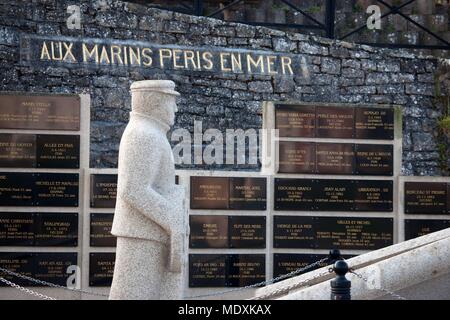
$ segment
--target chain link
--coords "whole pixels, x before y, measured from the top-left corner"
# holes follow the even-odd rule
[[[31,295],[33,295],[41,299],[46,300],[55,300],[57,299],[48,296],[29,289],[16,284],[2,277],[0,277],[0,282],[2,282],[11,287],[28,294]]]
[[[386,294],[390,295],[399,300],[407,300],[406,298],[400,295],[399,295],[392,291],[385,288],[382,288],[381,286],[378,288],[377,289],[386,293]],[[367,283],[369,283],[369,280],[361,274],[351,269],[350,270],[349,272],[353,274],[360,279]]]
[[[45,281],[37,279],[32,278],[25,275],[20,274],[4,268],[0,267],[0,272],[3,272],[12,276],[13,276],[35,283],[44,286],[61,289],[88,294],[90,295],[94,295],[99,296],[108,297],[109,295],[83,290],[82,289],[70,288]],[[3,279],[7,281],[9,280]]]

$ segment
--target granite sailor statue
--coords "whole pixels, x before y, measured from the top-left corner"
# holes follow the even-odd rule
[[[121,139],[119,153],[117,199],[112,231],[117,238],[116,260],[112,285],[109,299],[182,299],[183,279],[184,242],[187,230],[185,218],[184,197],[184,189],[175,183],[175,172],[172,150],[166,136],[173,122],[177,108],[175,101],[178,92],[174,91],[175,84],[171,81],[163,80],[137,81],[131,85],[132,101],[132,109],[129,122]]]

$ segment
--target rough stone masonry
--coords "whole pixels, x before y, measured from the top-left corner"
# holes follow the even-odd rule
[[[83,0],[77,2],[81,9],[81,29],[68,30],[66,22],[68,17],[67,8],[73,2],[62,0],[37,0],[31,1],[0,2],[0,90],[49,93],[87,93],[91,95],[91,167],[116,167],[119,141],[130,112],[130,95],[128,89],[133,81],[148,79],[168,79],[174,81],[181,96],[178,101],[179,109],[175,127],[193,129],[194,120],[203,120],[203,129],[262,128],[262,101],[291,101],[349,103],[369,103],[398,104],[404,106],[403,123],[403,175],[442,175],[442,149],[448,148],[448,142],[439,135],[438,123],[443,111],[435,105],[435,76],[440,62],[435,58],[418,56],[405,50],[380,49],[263,28],[225,22],[214,19],[185,15],[118,1],[107,1],[107,7],[95,8],[95,2]],[[159,45],[170,45],[231,48],[265,51],[276,54],[304,54],[310,73],[308,77],[293,75],[270,75],[240,74],[183,70],[169,70],[116,67],[102,68],[26,65],[20,62],[20,34],[145,41]],[[240,166],[221,165],[213,168],[229,170],[233,169],[258,170],[258,166]],[[213,166],[197,166],[205,169]]]

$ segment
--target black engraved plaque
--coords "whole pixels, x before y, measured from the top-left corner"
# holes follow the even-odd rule
[[[33,268],[34,270],[34,262],[33,258],[32,253],[20,252],[0,252],[0,267],[29,277],[33,277],[34,275]],[[27,280],[10,275],[0,271],[0,277],[4,278],[17,284],[21,286],[31,286],[33,283]],[[0,281],[0,287],[7,285]]]
[[[326,255],[306,254],[286,254],[274,253],[273,270],[273,278],[288,274],[297,270],[298,269],[303,268],[322,259],[326,257]],[[295,274],[298,275],[318,269],[327,266],[328,264],[326,261],[317,266],[309,268],[303,272]]]
[[[77,174],[44,173],[35,174],[35,205],[40,206],[78,207],[79,193],[79,175]]]
[[[353,209],[354,207],[355,187],[354,180],[328,180],[322,179],[317,182],[317,187],[314,199],[315,199],[315,210],[324,211],[348,211]]]
[[[227,287],[242,287],[259,283],[265,281],[265,254],[235,254],[233,255],[229,255],[228,259],[227,268]]]
[[[446,183],[434,182],[405,182],[404,189],[405,197],[404,201],[405,211],[406,214],[443,214],[447,213],[447,187]]]
[[[240,177],[233,177],[229,179],[230,189],[229,196],[230,194],[229,204],[229,208],[235,210],[266,210],[266,201],[267,196],[266,185],[266,178]]]
[[[266,217],[262,216],[229,216],[229,241],[231,248],[266,248]]]
[[[356,189],[354,201],[355,205],[354,209],[357,211],[372,211],[393,212],[393,181],[387,180],[356,180],[355,185]]]
[[[90,178],[91,189],[90,192],[90,207],[95,208],[114,208],[116,203],[117,191],[117,174],[92,174]]]
[[[226,269],[227,260],[227,256],[223,254],[189,254],[189,287],[225,287],[227,283],[226,275],[227,267]]]
[[[371,250],[379,249],[393,244],[393,219],[389,218],[366,218],[344,217],[315,217],[316,241],[316,249],[325,249],[334,248],[338,249]]]
[[[366,145],[358,144],[355,146],[356,158],[356,174],[361,175],[368,175],[393,176],[393,145]]]
[[[0,94],[0,129],[27,129],[50,130],[67,130],[76,131],[80,130],[80,100],[78,96],[44,96],[8,95]]]
[[[355,138],[360,139],[369,139],[390,140],[394,139],[394,110],[391,108],[355,108]]]
[[[80,164],[80,136],[76,135],[37,135],[37,168],[79,168]]]
[[[33,206],[33,195],[34,179],[33,174],[29,173],[0,173],[0,206]]]
[[[190,248],[228,248],[229,244],[228,235],[228,216],[204,215],[190,215],[189,219],[190,227],[190,233],[189,242]]]
[[[313,221],[313,217],[297,216],[274,216],[273,229],[273,244],[274,248],[314,248],[314,242],[315,238]]]
[[[36,135],[20,134],[10,134],[2,133],[0,136],[0,167],[25,168],[34,168],[36,165]]]
[[[34,277],[37,279],[48,282],[58,285],[63,286],[67,286],[67,279],[71,275],[67,273],[67,268],[72,265],[78,265],[77,260],[77,253],[34,253],[35,265],[35,270]]]
[[[316,146],[317,173],[322,174],[345,174],[350,175],[354,173],[354,160],[355,156],[353,144],[335,143],[318,143]]]
[[[450,220],[434,220],[424,219],[416,220],[407,219],[405,222],[405,241],[426,235],[435,232],[448,228],[450,228]]]
[[[112,253],[90,253],[89,257],[89,286],[94,287],[106,287],[111,286],[114,271],[115,259],[115,253],[111,252]],[[151,266],[148,267],[151,268]]]
[[[0,212],[0,246],[32,246],[34,242],[34,221],[32,213]]]
[[[346,107],[317,107],[317,111],[316,118],[317,122],[316,129],[316,137],[321,138],[353,138],[354,134],[354,108]]]
[[[114,214],[98,213],[90,213],[90,246],[95,247],[115,247],[116,245],[117,238],[111,234],[113,219]]]
[[[305,142],[279,141],[279,165],[278,172],[283,173],[315,173],[316,167],[316,147],[315,143]]]
[[[316,195],[315,184],[314,180],[310,179],[285,179],[275,178],[275,210],[299,211],[312,210],[314,207],[314,200]]]
[[[279,130],[279,137],[315,137],[315,122],[316,112],[314,106],[305,106],[283,105],[277,105],[275,112],[276,119],[275,128]]]
[[[190,209],[229,209],[229,179],[225,177],[197,177],[191,176],[190,183],[191,183],[190,202]]]
[[[59,246],[76,247],[78,244],[78,213],[35,213],[35,246]]]

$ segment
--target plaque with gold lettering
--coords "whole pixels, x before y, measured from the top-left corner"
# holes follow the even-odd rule
[[[355,155],[354,150],[354,144],[334,143],[317,143],[316,148],[317,173],[322,174],[345,174],[350,175],[354,173],[354,159]]]
[[[407,214],[447,214],[447,187],[446,183],[434,182],[405,182],[404,200],[405,212]]]
[[[353,209],[354,205],[355,189],[354,180],[327,180],[323,179],[317,181],[317,187],[314,200],[315,210],[324,211],[348,211]]]
[[[316,167],[315,161],[316,159],[316,147],[315,143],[307,142],[279,141],[279,159],[278,157],[279,166],[278,173],[315,173]]]
[[[34,198],[33,194],[34,180],[34,174],[28,173],[0,173],[0,206],[32,206]]]
[[[10,134],[2,133],[0,136],[0,167],[29,168],[34,168],[36,165],[36,135],[20,134]]]
[[[228,231],[228,216],[208,215],[190,215],[189,219],[190,229],[189,244],[190,248],[229,248]]]
[[[116,245],[117,238],[111,234],[113,219],[114,214],[100,213],[90,213],[90,246],[95,247],[115,247]]]
[[[326,257],[326,255],[308,254],[286,254],[274,253],[273,270],[273,278],[288,274],[297,270],[298,269],[303,268],[322,259]],[[320,265],[312,267],[303,272],[295,274],[298,275],[318,269],[328,265],[327,261],[320,264]]]
[[[189,287],[225,287],[227,283],[226,277],[226,273],[227,255],[221,254],[189,254]]]
[[[79,168],[80,156],[80,136],[76,135],[37,135],[37,168]]]
[[[48,206],[71,207],[77,207],[79,198],[79,174],[46,173],[35,174],[35,206]]]
[[[0,252],[0,267],[25,276],[32,277],[34,276],[34,261],[32,253],[22,252]],[[10,275],[0,271],[0,277],[13,282],[21,286],[30,286],[34,284],[31,281]],[[1,282],[0,282],[0,287],[9,286]]]
[[[35,213],[35,246],[51,246],[72,247],[76,247],[78,244],[78,213]]]
[[[313,217],[299,216],[274,216],[273,229],[273,248],[314,248],[315,235],[314,232]]]
[[[387,180],[357,180],[353,183],[355,183],[356,190],[354,200],[354,210],[359,211],[368,211],[391,212],[393,211],[393,181]]]
[[[267,196],[266,191],[266,185],[267,183],[266,178],[246,177],[231,177],[229,180],[230,187],[230,191],[229,208],[233,210],[266,210],[266,201]]]
[[[277,105],[275,112],[275,129],[279,129],[279,136],[282,137],[311,137],[311,138],[315,136],[315,122],[316,112],[314,106],[306,106],[284,105]]]
[[[355,146],[356,158],[356,174],[361,175],[393,176],[393,145],[388,145],[358,144]]]
[[[32,213],[0,212],[0,246],[32,246],[34,243],[34,221]]]
[[[190,209],[229,209],[229,179],[226,177],[203,177],[191,176],[190,181]]]
[[[313,210],[315,205],[316,185],[315,180],[311,179],[295,179],[275,178],[274,183],[275,181],[275,205],[274,203],[275,210],[298,211],[304,211]]]
[[[421,219],[417,220],[407,219],[405,222],[405,241],[426,235],[435,232],[448,228],[450,228],[450,220],[439,220]]]
[[[350,107],[317,107],[316,120],[317,121],[316,128],[316,137],[321,138],[354,138],[354,108]]]
[[[266,217],[262,216],[229,216],[229,241],[231,248],[266,248]]]
[[[111,286],[114,271],[115,259],[115,252],[101,252],[95,253],[90,253],[89,258],[89,286],[94,287],[106,287]]]
[[[33,254],[35,261],[35,270],[34,277],[37,279],[48,282],[58,285],[63,286],[67,286],[67,279],[71,275],[67,273],[67,267],[74,265],[78,265],[77,258],[77,253],[35,253]]]
[[[227,269],[227,287],[242,287],[256,284],[262,282],[266,280],[265,263],[265,254],[234,254],[228,256]]]
[[[90,183],[91,187],[90,192],[90,208],[114,208],[116,203],[117,191],[117,174],[92,174],[90,177]]]
[[[315,243],[317,249],[330,249],[328,248],[363,250],[373,250],[382,248],[393,244],[393,218],[366,218],[344,217],[315,217],[315,233],[316,239]]]
[[[394,139],[394,108],[355,108],[355,138],[360,139],[367,139],[390,140]]]
[[[45,96],[33,95],[20,95],[0,94],[0,129],[26,129],[49,130],[61,130],[80,131],[80,98],[76,96],[50,95]]]

